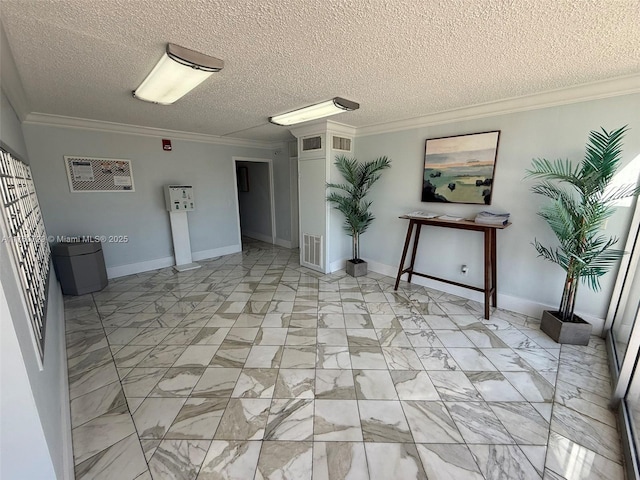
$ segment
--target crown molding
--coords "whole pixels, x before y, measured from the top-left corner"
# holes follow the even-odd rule
[[[636,74],[570,87],[552,90],[540,93],[517,97],[450,110],[404,120],[395,121],[357,128],[356,133],[357,137],[394,132],[456,122],[459,122],[487,117],[545,108],[618,96],[640,93],[640,74]]]
[[[326,118],[318,121],[307,122],[301,125],[296,126],[289,129],[292,134],[297,138],[305,137],[311,135],[315,135],[325,133],[327,129],[327,122]]]
[[[357,132],[357,128],[349,125],[333,121],[327,121],[327,131],[333,134],[346,135],[344,136],[355,137]]]
[[[267,142],[204,134],[142,126],[65,116],[41,113],[29,113],[22,124],[29,125],[40,125],[106,132],[143,136],[152,137],[167,138],[205,143],[211,144],[266,149],[272,149],[282,142]]]
[[[291,128],[290,127],[290,132],[297,138],[305,137],[311,135],[324,134],[328,132],[337,134],[341,134],[353,137],[355,136],[357,131],[356,127],[326,119],[321,119],[316,121],[315,121]]]
[[[612,97],[640,93],[640,73],[607,80],[518,97],[464,107],[408,119],[388,122],[362,127],[355,127],[330,120],[322,120],[291,128],[291,133],[298,138],[306,136],[331,132],[350,136],[354,138],[433,126],[519,112],[539,109]],[[42,125],[155,137],[162,137],[213,144],[266,149],[274,150],[281,147],[282,141],[261,141],[172,130],[41,113],[28,113],[28,105],[16,71],[11,75],[6,74],[8,68],[3,68],[2,88],[19,117],[27,125]],[[3,58],[7,56],[7,42],[2,42]]]

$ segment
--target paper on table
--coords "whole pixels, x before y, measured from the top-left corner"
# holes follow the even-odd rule
[[[428,212],[418,211],[414,211],[416,212],[407,213],[406,216],[412,217],[429,218],[434,218],[438,217],[438,214]]]
[[[442,220],[454,221],[458,221],[463,220],[463,217],[459,217],[447,215],[442,215],[438,217],[438,218]]]

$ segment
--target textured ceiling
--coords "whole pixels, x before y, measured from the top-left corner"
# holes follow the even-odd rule
[[[336,121],[358,127],[367,126],[617,77],[640,73],[640,0],[341,0],[55,0],[0,0],[0,15],[26,95],[30,111],[209,134],[261,140],[287,139],[288,129],[267,124],[268,116],[338,96],[361,103],[360,110],[333,117]],[[168,41],[223,59],[226,68],[172,106],[157,106],[132,99],[131,94],[159,59]]]

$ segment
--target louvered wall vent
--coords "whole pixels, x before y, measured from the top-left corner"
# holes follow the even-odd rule
[[[302,138],[302,150],[305,151],[319,150],[322,149],[322,141],[321,136],[313,136],[315,137]]]
[[[303,233],[303,262],[307,265],[322,268],[322,244],[323,246],[322,236],[314,235]]]
[[[345,137],[333,136],[333,149],[336,150],[347,151],[351,151],[351,139]]]

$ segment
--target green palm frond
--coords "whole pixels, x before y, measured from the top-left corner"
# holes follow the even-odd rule
[[[333,204],[334,208],[342,213],[345,218],[343,228],[350,236],[354,237],[354,260],[357,256],[358,248],[358,237],[368,229],[375,217],[370,211],[372,202],[364,200],[373,184],[380,178],[382,170],[390,168],[392,162],[386,157],[381,157],[369,162],[360,163],[355,159],[341,155],[336,157],[335,165],[344,178],[346,183],[327,183],[327,187],[342,192],[334,191],[329,193],[326,200]]]
[[[534,246],[538,253],[538,256],[542,257],[548,260],[561,266],[566,270],[568,265],[568,258],[559,251],[558,249],[554,250],[549,249],[541,244],[536,240],[534,238]]]
[[[355,192],[355,188],[351,185],[347,184],[341,184],[327,183],[327,188],[332,188],[342,190],[344,191],[351,196],[352,194],[353,196]]]
[[[622,140],[627,130],[626,126],[609,132],[604,129],[590,132],[584,160],[575,167],[570,160],[558,160],[534,159],[526,177],[536,178],[538,182],[531,187],[533,193],[547,197],[551,202],[540,208],[539,215],[547,222],[560,244],[554,248],[547,247],[535,240],[533,244],[539,256],[559,265],[568,273],[561,308],[562,318],[573,318],[573,301],[565,305],[566,289],[571,288],[579,278],[595,291],[600,290],[600,278],[613,268],[626,252],[613,248],[619,239],[600,234],[604,221],[615,212],[614,201],[640,194],[640,185],[626,185],[610,187],[622,157]],[[575,289],[570,297],[575,300]],[[563,312],[563,306],[570,310]]]
[[[583,283],[587,283],[592,290],[599,291],[601,287],[600,284],[600,278],[614,267],[625,254],[626,252],[609,248],[604,250],[599,254],[585,267],[580,272]]]
[[[549,198],[555,200],[569,196],[567,191],[561,187],[547,180],[544,180],[531,187],[532,192]]]
[[[576,185],[580,184],[579,172],[577,167],[573,167],[571,162],[568,159],[564,160],[558,159],[553,162],[545,159],[534,159],[532,162],[532,168],[528,170],[526,177],[541,178],[563,182]]]
[[[343,155],[336,157],[335,165],[348,183],[354,186],[357,185],[357,172],[358,164],[356,158],[350,159]]]

